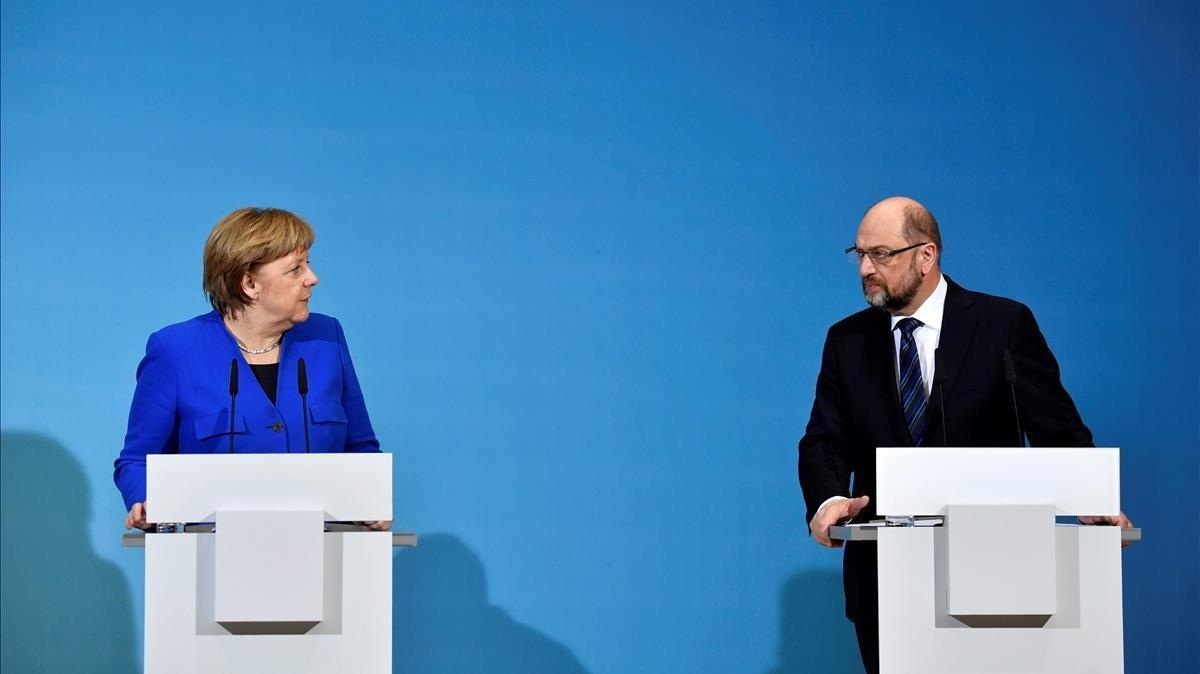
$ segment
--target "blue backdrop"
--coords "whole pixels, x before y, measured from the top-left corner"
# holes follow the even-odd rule
[[[966,287],[1018,298],[1033,307],[1098,444],[1122,447],[1123,504],[1147,539],[1124,553],[1127,672],[1185,671],[1196,663],[1199,600],[1197,579],[1200,191],[1197,3],[711,3],[495,7],[488,3],[240,3],[198,5],[2,2],[2,282],[3,670],[125,672],[141,665],[142,554],[118,547],[124,508],[110,480],[145,339],[155,328],[207,311],[200,289],[201,247],[212,224],[243,204],[284,206],[310,219],[319,235],[311,258],[322,280],[312,306],[343,321],[380,440],[395,455],[396,527],[423,533],[422,547],[395,556],[397,672],[852,672],[858,667],[851,629],[841,616],[839,555],[808,540],[794,468],[827,326],[864,305],[854,269],[842,259],[862,213],[875,199],[903,192],[926,202],[942,223],[948,273]]]

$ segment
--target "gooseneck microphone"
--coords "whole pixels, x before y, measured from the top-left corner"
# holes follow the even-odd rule
[[[235,409],[236,401],[236,397],[238,393],[238,365],[237,358],[233,358],[231,362],[229,383],[230,407],[229,454],[234,453],[234,438],[236,430],[235,422],[236,418]]]
[[[946,422],[944,392],[945,372],[940,354],[940,349],[934,349],[934,366],[933,385],[938,389],[939,403],[939,407],[941,415],[943,442],[943,447],[948,447],[948,430]]]
[[[304,433],[306,453],[311,453],[309,423],[309,417],[307,403],[308,383],[307,379],[306,366],[304,359],[300,357],[297,364],[297,374],[298,390],[302,400],[302,408],[304,424]]]
[[[1015,393],[1015,385],[1017,378],[1013,358],[1010,350],[1006,348],[1003,355],[1004,360],[1005,378],[1009,385],[1012,396],[1014,415],[1018,437],[1018,441],[1017,446],[1025,447],[1025,439],[1020,425],[1019,410]]]

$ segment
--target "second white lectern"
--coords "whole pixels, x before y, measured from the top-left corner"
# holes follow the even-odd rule
[[[213,523],[212,528],[192,527],[178,533],[146,534],[145,668],[146,674],[279,673],[355,672],[384,674],[391,672],[392,532],[327,530],[327,522],[392,520],[392,466],[390,454],[302,454],[168,455],[147,457],[147,504],[151,522],[182,530],[182,523]]]
[[[878,540],[880,674],[1063,673],[1119,674],[1123,669],[1121,542],[1140,538],[1140,530],[1125,531],[1115,527],[1056,524],[1055,516],[1119,514],[1119,450],[1084,448],[878,448],[876,511],[901,526],[860,525],[834,527],[831,536],[844,540]],[[911,520],[911,516],[938,516],[943,520]]]

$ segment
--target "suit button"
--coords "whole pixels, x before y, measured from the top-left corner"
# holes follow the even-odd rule
[[[273,424],[271,428],[276,432],[281,432],[283,428],[283,424],[282,423],[277,421]]]

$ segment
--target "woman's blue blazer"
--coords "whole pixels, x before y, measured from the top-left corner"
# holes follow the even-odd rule
[[[114,481],[122,493],[127,509],[146,498],[145,456],[151,453],[228,453],[230,433],[230,362],[236,360],[239,384],[234,413],[234,451],[240,453],[306,452],[301,396],[298,390],[297,361],[304,358],[307,372],[310,446],[312,452],[378,452],[379,448],[340,324],[332,317],[315,313],[286,332],[282,341],[275,405],[268,399],[216,311],[153,332],[147,343],[146,354],[137,368],[137,382],[129,417],[124,447],[115,462]]]

